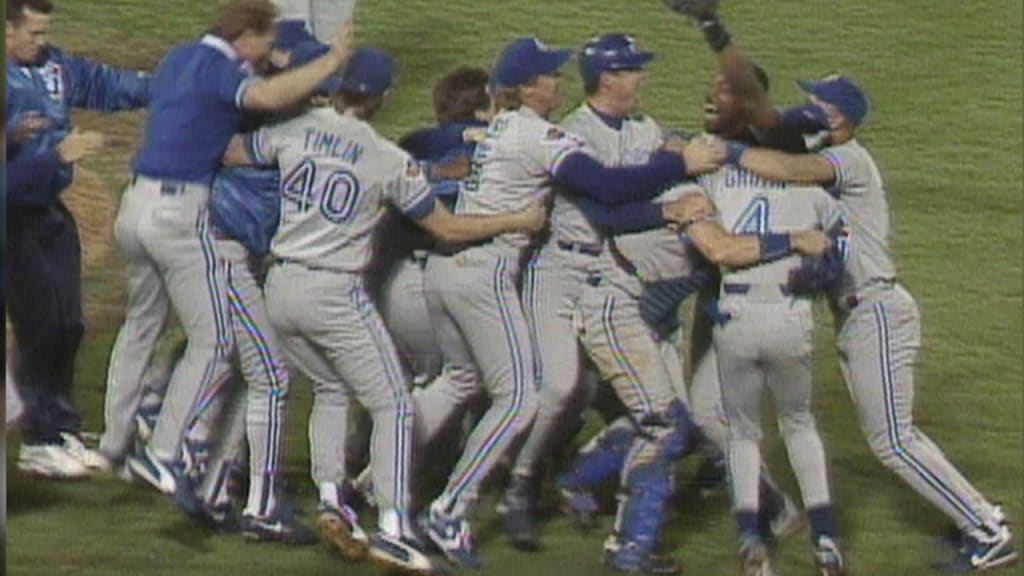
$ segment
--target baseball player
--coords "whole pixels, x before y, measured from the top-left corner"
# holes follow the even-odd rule
[[[758,524],[762,390],[767,386],[776,401],[781,431],[799,484],[810,523],[816,564],[823,574],[840,574],[844,566],[838,547],[823,448],[810,408],[812,374],[813,320],[811,299],[790,284],[790,276],[800,265],[800,257],[793,255],[748,269],[724,262],[719,307],[723,318],[714,329],[714,347],[717,354],[723,407],[729,424],[728,461],[739,533],[740,553],[746,575],[773,574]],[[722,227],[737,234],[758,234],[765,253],[787,253],[792,245],[791,231],[834,228],[842,223],[838,206],[821,188],[787,186],[766,181],[744,170],[728,166],[701,182],[717,208]],[[704,241],[700,229],[706,224],[695,224],[689,236],[698,246]]]
[[[212,31],[201,39],[173,49],[158,66],[151,84],[152,95],[142,148],[134,160],[135,177],[122,198],[114,233],[128,261],[129,287],[128,310],[111,355],[105,412],[106,426],[99,449],[115,464],[124,460],[133,440],[134,418],[139,402],[141,381],[172,304],[188,337],[187,351],[176,366],[154,432],[141,457],[127,459],[132,471],[162,492],[172,495],[189,487],[182,479],[181,444],[201,396],[216,388],[228,372],[233,344],[224,274],[209,227],[207,205],[209,189],[231,137],[241,128],[245,110],[277,111],[302,101],[330,74],[343,65],[350,55],[351,26],[342,27],[328,54],[303,67],[263,80],[251,77],[250,66],[266,57],[277,11],[269,0],[232,0],[219,6]],[[253,518],[275,531],[279,518]]]
[[[423,520],[427,533],[452,560],[471,566],[480,566],[471,544],[469,525],[465,518],[475,501],[480,483],[518,434],[529,427],[536,409],[534,364],[530,336],[515,286],[530,239],[522,235],[505,235],[485,244],[457,247],[429,257],[427,271],[428,303],[446,361],[447,379],[461,400],[473,396],[482,381],[493,403],[473,432],[444,492],[432,502]],[[684,177],[688,169],[699,172],[710,161],[670,151],[658,151],[644,166],[606,167],[587,153],[580,139],[544,119],[561,104],[559,69],[569,57],[569,51],[549,49],[535,38],[521,38],[505,46],[492,75],[495,101],[502,110],[490,123],[484,140],[477,146],[470,175],[462,184],[456,212],[472,214],[502,213],[522,207],[534,196],[547,197],[553,184],[563,185],[607,205],[621,203],[635,197],[650,197],[668,184]],[[450,416],[456,407],[448,403],[452,396],[431,386],[418,397],[425,412]]]
[[[430,321],[424,289],[424,272],[428,250],[433,242],[406,219],[393,213],[389,223],[381,227],[380,233],[386,241],[378,243],[382,252],[375,255],[374,267],[380,269],[376,303],[404,362],[412,374],[414,385],[426,384],[440,373],[442,364],[441,354]],[[439,173],[464,158],[466,169],[476,143],[466,137],[467,131],[486,128],[492,102],[487,92],[488,74],[484,69],[463,67],[445,75],[434,87],[434,107],[438,125],[414,131],[400,139],[399,145],[421,163],[436,196],[453,206],[462,174]]]
[[[387,205],[395,206],[430,232],[450,242],[473,242],[501,233],[538,229],[546,217],[538,203],[511,214],[489,217],[455,217],[436,200],[418,164],[396,146],[378,135],[367,122],[379,109],[392,82],[393,59],[380,50],[362,49],[354,55],[342,78],[333,76],[325,87],[334,97],[335,108],[314,109],[293,120],[259,129],[244,141],[236,139],[226,159],[232,163],[278,164],[282,174],[281,222],[271,248],[277,262],[267,277],[266,294],[270,318],[295,364],[316,382],[311,430],[313,477],[320,491],[320,526],[322,534],[351,558],[367,554],[394,567],[430,571],[432,565],[419,549],[409,523],[409,477],[414,414],[394,345],[365,289],[363,274],[371,256],[373,232]],[[379,516],[379,532],[368,541],[340,493],[346,475],[344,453],[345,419],[350,395],[368,409],[372,416],[371,463]]]
[[[333,33],[343,24],[352,20],[358,0],[273,0],[280,13],[282,22],[299,22],[312,33],[316,40],[322,43],[330,43]]]
[[[868,101],[859,87],[847,77],[831,76],[818,81],[800,83],[813,104],[826,111],[829,123],[828,146],[816,154],[790,155],[764,149],[738,149],[734,153],[743,167],[773,180],[813,182],[828,186],[848,213],[854,241],[843,282],[831,301],[836,320],[838,353],[844,378],[858,412],[864,437],[879,459],[919,494],[953,520],[966,537],[962,548],[949,567],[964,571],[981,571],[1014,562],[1017,556],[1004,514],[965,479],[930,438],[913,425],[914,368],[920,343],[920,320],[917,303],[907,290],[898,283],[888,244],[890,235],[889,205],[881,174],[869,151],[856,139],[855,131],[868,112]]]
[[[615,266],[603,256],[605,237],[589,220],[578,205],[586,200],[567,194],[555,194],[551,236],[527,267],[524,279],[523,304],[533,340],[540,394],[538,415],[513,466],[513,477],[503,500],[505,507],[505,530],[514,546],[528,550],[537,548],[539,541],[533,517],[540,460],[545,457],[565,418],[576,411],[583,358],[578,340],[581,298],[589,289],[588,282],[597,282]],[[563,120],[562,125],[566,130],[581,137],[603,163],[610,166],[633,166],[647,162],[649,157],[662,147],[664,140],[661,127],[650,117],[633,115],[646,74],[642,71],[654,55],[639,49],[630,35],[610,34],[593,39],[582,48],[579,59],[587,101]],[[666,374],[651,364],[652,373],[637,377],[646,386],[658,386],[648,381],[658,378],[667,385]],[[652,205],[655,224],[664,224],[660,208]],[[602,376],[613,377],[611,371],[602,371]]]
[[[23,435],[17,462],[18,469],[50,478],[81,477],[103,467],[103,459],[94,451],[86,448],[79,437],[81,419],[72,397],[75,358],[84,332],[81,303],[81,249],[77,223],[60,196],[72,182],[75,163],[98,152],[103,144],[102,134],[77,131],[72,124],[72,108],[87,108],[107,112],[145,107],[150,99],[150,76],[138,72],[114,69],[83,58],[71,56],[48,44],[53,8],[50,0],[12,0],[6,4],[6,197],[4,283],[19,361],[14,376],[24,402]]]

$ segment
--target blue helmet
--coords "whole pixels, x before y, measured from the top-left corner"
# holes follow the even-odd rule
[[[597,81],[601,73],[610,71],[643,69],[645,65],[654,58],[654,53],[640,50],[632,36],[627,34],[615,33],[593,38],[582,47],[579,58],[580,72],[585,84],[591,84]]]

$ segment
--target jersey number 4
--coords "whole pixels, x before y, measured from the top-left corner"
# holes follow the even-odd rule
[[[357,204],[360,191],[360,185],[354,174],[347,170],[336,170],[327,177],[321,186],[316,187],[317,177],[317,168],[314,162],[308,159],[297,166],[282,182],[282,195],[285,201],[291,204],[296,211],[304,213],[316,204],[324,217],[331,222],[338,224],[344,223],[351,217]]]
[[[763,197],[758,197],[751,202],[738,220],[733,232],[739,234],[761,235],[768,233],[769,211],[769,204],[767,199]]]

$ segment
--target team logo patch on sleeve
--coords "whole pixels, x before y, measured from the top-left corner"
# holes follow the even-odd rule
[[[557,127],[551,126],[547,131],[544,137],[544,141],[557,141],[565,139],[568,135],[564,131]]]
[[[416,178],[421,176],[422,171],[418,163],[412,160],[407,160],[406,163],[405,175],[409,178]]]

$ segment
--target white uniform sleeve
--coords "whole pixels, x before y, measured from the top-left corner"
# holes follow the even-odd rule
[[[394,177],[385,185],[385,199],[395,206],[411,219],[416,220],[424,218],[433,211],[436,201],[426,177],[417,162],[411,157],[403,153],[401,157],[401,163]]]
[[[832,164],[836,180],[828,187],[838,195],[856,194],[863,190],[867,181],[867,172],[869,168],[865,164],[865,158],[862,150],[858,147],[847,145],[841,145],[826,148],[819,153]]]
[[[266,125],[249,134],[245,138],[245,143],[248,154],[255,164],[263,166],[271,166],[276,164],[280,150],[284,147],[285,133],[284,125]]]
[[[584,140],[562,128],[549,123],[539,123],[525,128],[523,134],[522,149],[527,161],[537,170],[549,174],[555,174],[561,162],[572,153],[584,151]]]

